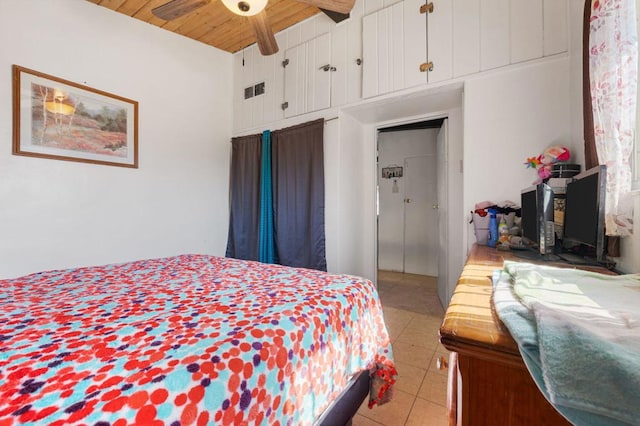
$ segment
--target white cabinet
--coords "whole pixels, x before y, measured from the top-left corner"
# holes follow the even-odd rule
[[[433,63],[433,68],[428,73],[428,82],[432,83],[452,79],[452,53],[453,49],[452,42],[452,2],[449,0],[432,0],[433,8],[433,12],[427,14],[427,62]]]
[[[356,0],[349,19],[336,24],[323,14],[318,14],[275,35],[281,51],[274,55],[262,57],[255,44],[234,55],[234,130],[249,129],[308,112],[355,103],[362,99],[408,88],[470,75],[512,64],[568,51],[568,26],[569,0]],[[254,90],[263,83],[264,92],[256,95]],[[421,8],[426,12],[430,3],[434,7],[431,13],[420,13]],[[285,68],[281,65],[286,58],[290,64]],[[424,71],[430,63],[434,65],[431,71]],[[328,71],[319,69],[329,64]],[[283,102],[289,106],[283,110]]]
[[[329,107],[331,100],[331,74],[334,67],[331,63],[331,33],[327,33],[299,45],[286,50],[284,60],[285,67],[284,78],[284,100],[283,107],[285,117],[290,117],[308,112],[315,111]]]
[[[405,0],[363,17],[363,97],[370,97],[422,84],[450,79],[452,75],[452,6],[451,0],[434,0],[427,6],[423,0]]]
[[[510,38],[511,42],[510,51],[510,63],[516,63],[542,57],[543,55],[543,0],[510,0]]]
[[[543,52],[544,56],[548,56],[559,53],[568,51],[568,33],[567,28],[569,27],[568,18],[568,0],[544,0],[543,4],[544,34],[544,39]]]
[[[284,54],[279,52],[269,56],[262,56],[255,45],[253,45],[234,55],[234,124],[234,130],[252,127],[268,122],[280,120],[285,116],[280,107],[282,100],[284,72],[281,64]],[[278,35],[275,39],[280,43],[282,37]]]
[[[356,1],[348,19],[336,25],[332,33],[332,54],[331,65],[337,69],[331,73],[331,106],[335,107],[359,101],[362,97],[362,17],[364,13],[364,1]]]
[[[453,50],[453,76],[458,77],[475,73],[480,72],[480,0],[453,0],[452,4]]]
[[[531,60],[567,51],[568,47],[567,39],[568,35],[567,28],[568,0],[480,0],[480,47],[481,70],[487,70],[507,65]],[[470,2],[474,0],[463,0]]]
[[[480,0],[480,46],[481,70],[486,70],[508,65],[510,61],[510,23],[509,0]]]

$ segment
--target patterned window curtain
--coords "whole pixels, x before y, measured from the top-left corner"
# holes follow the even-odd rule
[[[635,0],[593,0],[591,6],[589,40],[589,74],[595,143],[599,163],[607,165],[607,193],[605,205],[606,235],[627,237],[632,231],[632,207],[630,194],[632,179],[631,160],[634,138],[636,110],[637,82],[637,60],[638,54]]]

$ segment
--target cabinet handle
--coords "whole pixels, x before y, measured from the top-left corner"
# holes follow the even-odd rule
[[[433,70],[434,66],[433,62],[429,61],[431,62],[422,63],[420,66],[420,72],[434,71]]]
[[[326,72],[330,71],[332,67],[331,68],[330,64],[325,64],[327,65],[324,65],[320,67],[319,66],[319,70],[324,70],[322,71]]]
[[[434,9],[434,5],[433,2],[431,2],[425,4],[420,7],[420,13],[422,14],[429,13],[433,13]]]
[[[358,66],[362,65],[362,61],[363,62],[361,58],[357,58],[355,61]]]

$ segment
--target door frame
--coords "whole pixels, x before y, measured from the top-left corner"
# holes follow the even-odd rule
[[[380,122],[373,124],[374,139],[375,143],[372,146],[373,170],[377,170],[373,180],[373,193],[375,193],[373,210],[374,216],[374,272],[374,281],[377,286],[378,278],[378,268],[379,264],[378,259],[379,252],[378,247],[378,211],[377,207],[378,199],[378,183],[377,179],[378,157],[378,149],[380,129],[397,126],[411,124],[424,121],[428,121],[440,119],[449,119],[449,112],[437,112],[435,113],[408,117]],[[447,216],[445,224],[438,224],[438,226],[445,226],[448,230],[449,220]],[[445,169],[445,173],[449,174],[450,161]],[[445,267],[449,268],[449,260],[450,258],[446,252],[447,266]],[[449,183],[447,179],[447,185],[446,192],[449,193]],[[447,211],[449,206],[449,197],[447,197]],[[444,249],[448,251],[448,246]],[[450,143],[448,139],[447,144]]]

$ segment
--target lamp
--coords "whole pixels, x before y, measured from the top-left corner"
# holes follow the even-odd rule
[[[222,0],[223,4],[232,12],[238,15],[245,16],[252,16],[257,14],[261,12],[266,6],[268,0]]]

